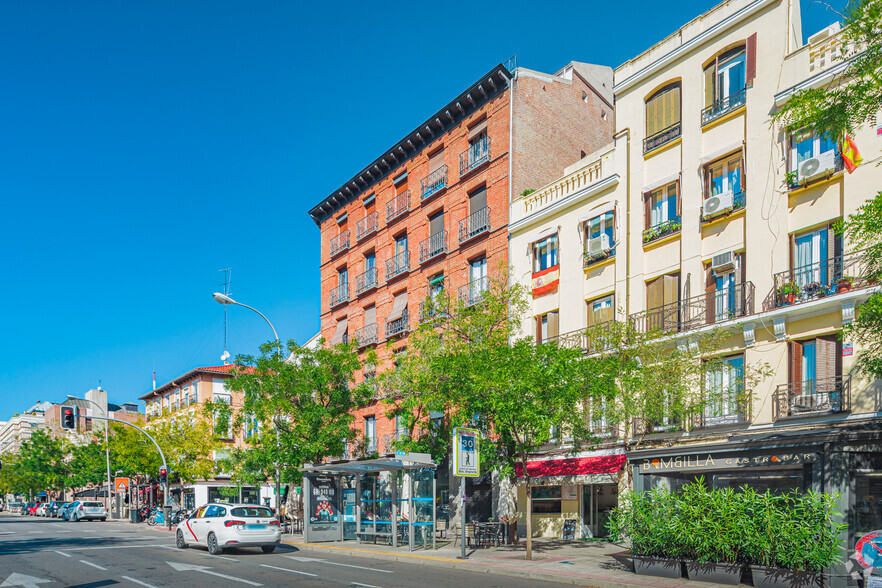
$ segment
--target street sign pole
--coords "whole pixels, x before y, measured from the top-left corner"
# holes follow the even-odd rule
[[[473,429],[455,428],[453,442],[454,472],[460,479],[461,497],[460,511],[461,517],[461,554],[460,559],[467,559],[466,548],[466,489],[468,477],[476,477],[480,475],[479,452],[479,432]]]
[[[461,510],[461,554],[460,559],[468,559],[466,552],[466,512],[466,487],[467,477],[461,477]]]

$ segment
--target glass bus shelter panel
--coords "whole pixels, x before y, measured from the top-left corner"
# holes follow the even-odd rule
[[[422,547],[427,548],[433,545],[435,524],[435,478],[433,469],[427,468],[410,471],[411,486],[410,490],[411,512],[410,521],[412,528],[412,548]]]
[[[358,523],[357,518],[357,477],[353,475],[345,475],[341,477],[341,488],[343,532],[343,540],[355,540]]]
[[[307,474],[307,482],[308,494],[305,498],[305,502],[309,541],[333,541],[341,539],[340,481],[338,476],[315,474]]]

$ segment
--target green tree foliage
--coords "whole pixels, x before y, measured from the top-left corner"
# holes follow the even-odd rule
[[[182,487],[186,483],[192,483],[201,479],[209,479],[217,473],[217,464],[214,459],[214,451],[223,447],[211,420],[199,411],[194,409],[168,415],[150,422],[146,428],[163,450],[171,476],[176,474]]]
[[[133,477],[150,475],[154,477],[158,475],[158,471],[161,464],[161,458],[154,445],[144,434],[130,426],[115,423],[111,423],[110,453],[113,473],[121,469],[124,476]],[[146,426],[144,420],[138,420],[135,424],[142,428]]]
[[[355,341],[334,347],[324,346],[315,349],[299,346],[292,340],[287,343],[287,354],[281,354],[275,341],[262,346],[260,356],[237,356],[236,363],[241,367],[227,385],[228,389],[243,393],[243,407],[234,413],[230,407],[207,405],[207,409],[217,415],[219,426],[224,427],[231,423],[238,430],[253,431],[246,439],[247,449],[233,451],[231,462],[236,480],[252,483],[274,478],[276,462],[281,466],[284,481],[299,481],[301,466],[306,463],[319,463],[330,457],[342,455],[345,444],[356,438],[351,426],[354,419],[351,411],[370,400],[374,391],[363,383],[355,385],[354,373],[361,368]]]
[[[68,474],[67,485],[72,488],[92,487],[106,482],[107,472],[105,451],[103,441],[93,441],[84,444],[72,445],[68,453],[67,466]]]
[[[18,454],[17,471],[19,483],[19,491],[28,493],[32,495],[44,490],[59,490],[64,488],[67,474],[67,468],[64,462],[65,452],[64,442],[60,438],[54,437],[42,429],[38,429],[32,433],[30,437],[22,443]]]
[[[845,233],[852,250],[862,250],[863,271],[866,278],[875,284],[882,280],[882,192],[878,192],[874,199],[865,203],[838,228]],[[859,308],[855,320],[844,328],[844,336],[861,345],[862,349],[858,354],[855,369],[856,374],[869,379],[882,378],[882,293],[876,292]]]
[[[836,83],[826,87],[806,89],[796,93],[773,115],[773,119],[792,129],[811,129],[819,134],[838,139],[845,133],[854,134],[859,127],[866,123],[875,123],[878,112],[882,109],[882,37],[879,33],[882,28],[882,0],[850,0],[844,14],[843,46],[852,46],[839,58],[849,61],[846,71]]]

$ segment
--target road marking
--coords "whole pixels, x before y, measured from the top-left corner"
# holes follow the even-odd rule
[[[283,571],[304,575],[314,577],[319,577],[315,574],[295,570],[265,564],[259,564],[263,567]]]
[[[147,588],[157,588],[153,586],[144,582],[138,580],[127,576],[120,576],[124,579],[136,584],[143,586]]]
[[[381,587],[370,585],[360,583],[356,582],[352,582],[351,585],[356,586],[358,586],[366,588],[381,588]]]
[[[85,560],[79,560],[81,564],[82,563],[91,566],[95,568],[103,571],[107,571],[107,568],[102,567],[96,564],[89,562]]]
[[[290,559],[301,562],[314,562],[329,565],[334,565],[342,567],[346,567],[364,570],[373,571],[384,573],[393,573],[393,571],[348,564],[333,562],[322,559],[293,556],[283,556]]]
[[[172,568],[178,571],[196,571],[234,581],[239,582],[253,586],[262,586],[262,584],[239,578],[211,571],[208,566],[202,566],[173,562],[167,562]]]
[[[217,555],[213,555],[207,552],[201,551],[197,552],[200,553],[208,557],[215,559],[222,559],[230,561],[237,562],[238,564],[238,560],[235,559],[230,557]]]
[[[41,584],[52,583],[52,580],[43,579],[16,573],[12,573],[0,586],[5,587],[20,586],[26,588],[30,588]]]
[[[93,550],[116,549],[124,549],[136,547],[169,547],[165,545],[147,545],[139,544],[137,545],[128,545],[106,546],[84,547],[69,547],[66,549],[73,551]]]
[[[61,551],[57,551],[57,549],[55,552],[66,557],[73,557],[69,554],[65,553]]]

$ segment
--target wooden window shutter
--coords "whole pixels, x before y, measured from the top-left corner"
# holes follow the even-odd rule
[[[802,357],[803,347],[802,343],[794,341],[789,341],[789,371],[788,376],[789,384],[792,386],[801,382],[802,376]]]
[[[649,229],[651,221],[651,193],[644,193],[645,223],[645,229]]]
[[[670,189],[673,189],[676,195],[676,211],[678,217],[682,216],[682,199],[680,195],[680,180],[678,179]]]
[[[611,322],[614,320],[615,304],[615,300],[614,296],[610,296],[610,307],[602,309],[601,313],[600,322]]]
[[[819,381],[837,377],[839,375],[838,364],[838,359],[841,355],[838,338],[834,336],[825,336],[816,339],[816,350],[817,380]],[[819,389],[822,392],[831,390],[821,389],[830,387],[828,382],[826,386],[821,385]]]
[[[662,277],[650,281],[647,285],[647,308],[648,310],[659,308],[664,302],[664,292],[663,288],[664,282]]]
[[[542,316],[535,316],[535,339],[537,343],[542,342]]]
[[[706,320],[707,324],[713,324],[715,317],[715,305],[716,283],[716,278],[712,269],[712,264],[708,264],[706,271],[706,287],[705,291],[706,299]]]
[[[648,137],[653,135],[658,131],[657,124],[656,107],[658,102],[659,96],[654,96],[647,101],[646,106],[646,136]]]
[[[594,326],[598,321],[596,320],[595,313],[593,307],[594,301],[589,301],[587,304],[587,325],[589,328]]]
[[[715,100],[716,61],[705,69],[704,73],[705,95],[705,107],[711,106]]]
[[[757,34],[754,33],[748,37],[746,44],[746,82],[749,83],[756,77],[756,60],[757,38]]]
[[[434,172],[444,164],[444,150],[440,149],[429,157],[428,164],[428,169],[429,173]]]
[[[664,304],[671,304],[679,302],[679,294],[680,278],[679,274],[673,274],[664,276]]]
[[[681,86],[678,84],[669,91],[670,97],[670,117],[667,122],[667,126],[670,126],[680,122],[681,118]]]
[[[559,332],[559,313],[556,311],[548,313],[548,337],[551,338],[557,337],[560,333]]]

